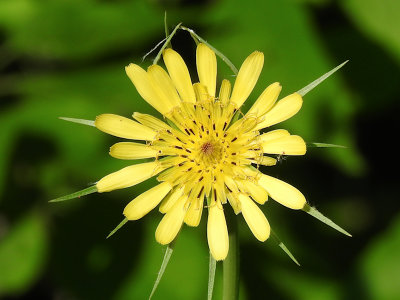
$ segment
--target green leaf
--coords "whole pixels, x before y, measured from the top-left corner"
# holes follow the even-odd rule
[[[342,67],[348,62],[348,60],[344,62],[330,71],[326,73],[306,86],[298,91],[296,92],[302,96],[306,95],[309,92],[316,87],[326,79]]]
[[[48,239],[44,217],[37,213],[32,213],[21,218],[2,239],[0,245],[0,297],[5,294],[22,293],[32,285],[38,277],[45,264],[46,254],[48,246]]]
[[[207,299],[210,300],[212,299],[213,290],[214,286],[215,279],[216,265],[216,261],[213,257],[211,253],[210,252],[209,268],[208,287],[208,294]]]
[[[398,279],[400,278],[400,216],[398,213],[393,221],[382,231],[377,232],[376,237],[370,240],[363,248],[364,249],[360,256],[358,272],[361,278],[360,281],[364,283],[363,286],[368,292],[369,299],[381,299],[385,300],[396,299],[400,299],[400,292]]]
[[[352,235],[336,224],[331,220],[318,211],[317,209],[306,204],[302,210],[306,212],[320,221],[331,227],[340,232],[346,235],[351,237]]]
[[[80,198],[82,196],[97,192],[97,188],[96,185],[94,185],[92,186],[77,192],[64,196],[48,201],[51,202],[59,202],[68,200],[76,198]]]
[[[111,237],[113,235],[123,226],[128,222],[128,219],[126,218],[124,219],[122,219],[124,220],[120,222],[115,229],[110,232],[110,234],[105,238],[107,239]]]
[[[307,143],[307,147],[311,147],[324,148],[348,148],[345,146],[332,144],[322,143],[318,143],[310,142],[312,143]]]
[[[276,241],[278,245],[289,257],[293,262],[299,266],[300,266],[299,262],[297,260],[294,256],[286,246],[275,233],[271,229],[271,237]]]
[[[270,267],[262,271],[265,277],[269,279],[268,284],[272,286],[276,289],[280,299],[312,300],[337,300],[346,299],[343,287],[347,285],[338,279],[334,280],[330,277],[319,273],[307,271],[305,268],[300,273],[297,269],[284,268],[281,266],[277,267]],[[371,298],[381,300],[381,298]]]
[[[171,259],[161,281],[152,299],[172,300],[181,299],[206,299],[206,290],[208,273],[209,253],[204,245],[204,238],[189,228],[183,227],[179,234],[179,239],[175,245],[173,253],[174,257],[179,259]],[[147,299],[154,284],[154,280],[162,262],[165,250],[165,246],[163,247],[154,240],[154,233],[159,223],[159,218],[146,218],[145,223],[138,247],[139,252],[133,257],[126,258],[135,262],[130,265],[130,272],[125,275],[118,289],[113,294],[113,300],[140,299]],[[215,299],[222,299],[216,295],[221,291],[219,284],[223,281],[216,280],[213,293]],[[217,268],[216,278],[218,274],[219,269]],[[134,243],[139,240],[134,239]],[[185,284],[182,284],[184,278]]]
[[[400,1],[396,0],[377,1],[375,0],[347,0],[338,2],[349,15],[349,17],[362,32],[369,38],[374,39],[389,50],[392,55],[400,62],[400,33],[399,35],[400,21],[399,15],[400,7]]]
[[[59,117],[59,119],[75,123],[91,126],[95,127],[95,122],[91,120],[80,119],[74,118],[63,117]]]
[[[151,299],[155,292],[158,286],[163,275],[171,257],[173,252],[173,243],[172,243],[167,246],[162,264],[155,282],[153,286],[153,288],[149,297],[149,300]]]

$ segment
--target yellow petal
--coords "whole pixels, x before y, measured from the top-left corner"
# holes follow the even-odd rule
[[[304,196],[299,190],[292,186],[280,180],[270,176],[262,174],[258,182],[262,187],[264,187],[272,199],[289,208],[294,209],[302,209],[306,203],[306,200]]]
[[[153,129],[159,131],[157,130],[167,129],[171,129],[171,127],[164,122],[155,117],[151,115],[134,112],[133,117],[135,119],[142,124]]]
[[[161,67],[157,65],[153,65],[148,68],[149,77],[158,96],[166,103],[170,104],[169,110],[176,106],[180,106],[181,101],[174,85],[171,79],[165,70]]]
[[[193,88],[192,83],[188,69],[184,61],[180,55],[175,51],[169,48],[164,51],[163,54],[164,61],[167,68],[170,76],[175,86],[179,93],[181,100],[185,102],[195,102],[195,96]]]
[[[171,210],[166,213],[156,229],[155,235],[156,239],[160,244],[165,245],[171,243],[174,239],[178,233],[183,223],[184,218],[186,213],[184,206],[186,198],[181,198],[172,208]]]
[[[271,154],[292,155],[304,155],[306,152],[306,145],[304,141],[300,136],[294,135],[290,135],[262,143],[263,151],[265,153]]]
[[[146,140],[151,141],[155,139],[156,133],[155,131],[147,127],[132,120],[118,115],[110,114],[103,114],[96,117],[95,126],[100,130],[104,132],[118,137],[130,139],[141,140]]]
[[[272,166],[276,165],[277,160],[273,158],[267,156],[263,156],[260,161],[257,162],[261,165],[268,166]]]
[[[98,192],[106,192],[118,189],[126,188],[137,184],[157,174],[163,169],[159,167],[159,162],[151,162],[129,166],[108,175],[99,180],[96,185]]]
[[[235,82],[232,94],[230,101],[236,104],[238,108],[243,104],[248,97],[252,91],[258,79],[262,69],[264,61],[264,54],[258,51],[254,51],[250,56],[249,55],[243,63],[240,69]]]
[[[165,99],[159,97],[155,90],[148,74],[148,73],[139,66],[135,64],[131,64],[125,68],[126,72],[128,76],[131,80],[141,97],[152,106],[162,114],[164,115],[169,112],[171,108],[171,104],[165,101]]]
[[[303,101],[301,95],[294,93],[280,100],[276,103],[272,109],[263,116],[264,120],[256,126],[256,131],[273,125],[284,121],[290,118],[296,114],[300,109],[302,105]]]
[[[267,87],[264,91],[259,97],[247,113],[247,115],[251,115],[252,114],[256,116],[261,116],[268,112],[274,104],[278,97],[281,91],[282,87],[281,87],[280,83],[276,82]]]
[[[157,150],[155,150],[149,147],[149,145],[137,143],[129,142],[122,142],[114,144],[110,149],[110,152],[109,152],[111,156],[120,159],[136,159],[151,158],[156,156],[157,154]]]
[[[196,100],[199,102],[201,102],[209,100],[209,96],[205,86],[203,84],[199,83],[195,83],[194,85],[193,83],[194,92],[195,90]]]
[[[200,43],[197,47],[196,54],[196,58],[197,70],[200,82],[202,84],[205,86],[210,96],[215,97],[216,84],[217,68],[217,63],[216,56],[213,50],[210,49],[206,44]]]
[[[270,131],[265,133],[261,135],[260,136],[259,142],[263,144],[264,143],[266,143],[276,139],[288,136],[290,136],[290,133],[286,130],[282,129],[278,129],[276,130]]]
[[[228,253],[229,249],[229,242],[228,231],[222,205],[213,204],[209,208],[209,213],[207,227],[207,237],[210,251],[215,260],[219,261],[225,259]]]
[[[197,200],[192,202],[185,216],[184,221],[188,226],[196,227],[199,225],[201,218],[203,209],[203,205],[202,200],[204,199],[199,199]]]
[[[242,211],[243,216],[250,229],[254,235],[258,240],[262,242],[269,238],[270,232],[270,226],[264,214],[256,204],[248,197],[242,194],[238,196],[241,203]]]
[[[167,213],[174,205],[180,198],[182,196],[183,190],[182,188],[175,188],[165,197],[159,208],[159,211],[162,213]]]
[[[244,184],[246,192],[250,193],[249,194],[254,200],[255,201],[260,204],[264,204],[268,199],[268,194],[266,190],[262,187],[261,186],[250,181],[246,181],[246,183]]]
[[[129,203],[124,209],[123,213],[128,220],[137,220],[141,218],[157,206],[166,195],[170,191],[172,187],[168,182],[164,182],[160,184],[141,194]]]
[[[219,93],[219,100],[220,100],[222,104],[226,105],[228,103],[230,96],[231,89],[231,85],[229,80],[224,79],[222,82]]]

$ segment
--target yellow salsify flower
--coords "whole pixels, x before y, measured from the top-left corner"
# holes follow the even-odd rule
[[[153,116],[136,112],[132,115],[136,121],[118,115],[104,114],[97,117],[94,124],[101,131],[125,139],[145,141],[147,143],[127,142],[117,143],[110,148],[110,155],[116,158],[130,160],[154,158],[154,161],[129,166],[106,176],[96,183],[97,192],[104,192],[130,187],[156,175],[160,183],[132,200],[125,208],[123,213],[128,220],[136,220],[141,218],[161,203],[159,209],[164,215],[156,230],[155,237],[158,242],[165,245],[173,241],[184,223],[194,227],[199,225],[204,208],[208,209],[207,232],[208,242],[211,254],[217,260],[225,260],[229,249],[228,230],[224,213],[224,205],[229,203],[236,214],[242,214],[254,236],[260,241],[265,241],[270,236],[270,225],[258,205],[266,203],[268,196],[290,209],[302,209],[306,204],[305,198],[299,190],[280,180],[264,174],[257,169],[259,165],[272,166],[276,164],[276,158],[267,155],[305,155],[307,146],[301,137],[280,129],[261,134],[261,130],[290,118],[300,110],[303,101],[300,94],[294,93],[277,101],[282,85],[274,83],[267,87],[247,113],[240,119],[236,118],[242,105],[250,95],[260,75],[264,61],[263,53],[256,51],[246,58],[239,71],[232,92],[230,81],[223,79],[218,95],[216,91],[217,65],[216,54],[206,45],[201,43],[197,46],[196,60],[199,83],[193,84],[187,67],[181,56],[173,49],[166,49],[162,54],[168,73],[159,65],[152,65],[146,71],[136,64],[131,64],[125,68],[127,73],[142,98],[169,120],[169,124]]]

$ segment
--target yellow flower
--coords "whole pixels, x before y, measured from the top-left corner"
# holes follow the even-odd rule
[[[240,120],[235,117],[255,86],[263,66],[264,58],[263,53],[256,51],[246,58],[240,69],[231,94],[231,83],[223,79],[218,96],[216,90],[217,66],[215,53],[205,44],[198,44],[196,60],[199,83],[193,84],[187,67],[181,56],[171,48],[163,51],[163,57],[168,73],[159,65],[152,65],[146,71],[134,63],[126,67],[127,74],[142,97],[168,120],[169,124],[150,115],[134,112],[133,117],[136,121],[116,115],[104,114],[96,117],[95,126],[102,131],[118,137],[146,142],[121,142],[111,146],[110,155],[116,158],[132,160],[154,157],[154,161],[129,166],[102,178],[96,185],[97,192],[106,192],[135,185],[157,174],[159,184],[135,198],[127,205],[123,212],[128,220],[138,220],[161,203],[159,209],[164,215],[155,233],[156,239],[160,244],[168,244],[172,242],[185,222],[188,226],[198,226],[205,206],[208,210],[207,233],[210,252],[216,260],[225,260],[229,248],[228,231],[223,210],[228,202],[236,214],[242,214],[254,236],[260,241],[265,241],[270,236],[270,225],[258,205],[266,202],[269,196],[276,201],[292,209],[302,209],[307,202],[300,191],[285,182],[261,173],[258,169],[259,165],[271,166],[276,164],[276,155],[305,155],[306,145],[302,138],[281,129],[261,134],[260,130],[288,119],[298,112],[302,104],[302,98],[297,92],[277,101],[281,88],[280,83],[274,83],[267,87],[247,113]]]

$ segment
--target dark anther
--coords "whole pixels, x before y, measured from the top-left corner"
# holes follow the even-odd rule
[[[201,198],[200,197],[204,189],[204,187],[203,185],[197,197],[197,198]]]

